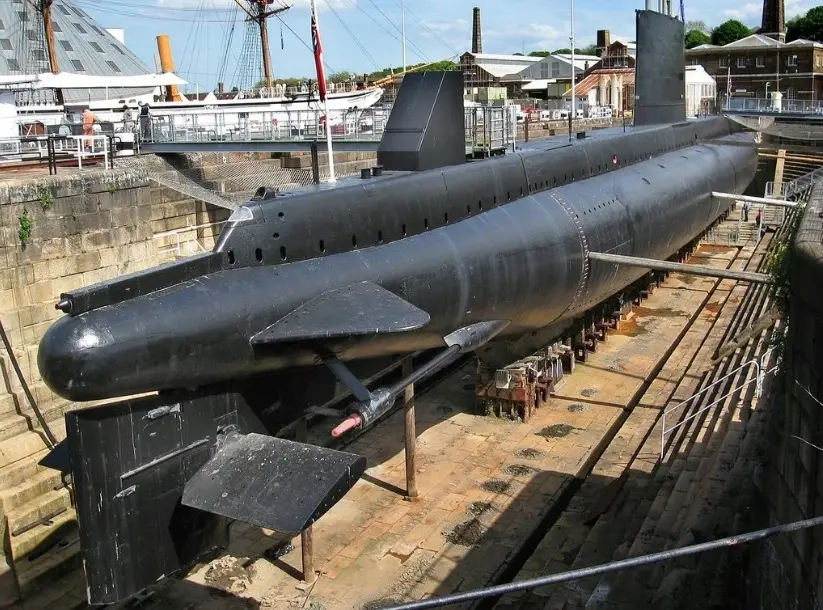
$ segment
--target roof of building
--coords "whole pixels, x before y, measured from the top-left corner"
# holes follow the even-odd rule
[[[535,57],[520,55],[508,55],[477,53],[467,53],[474,57],[475,64],[482,69],[496,78],[501,78],[510,74],[516,73],[529,66],[540,61],[542,57]]]
[[[51,10],[58,67],[62,71],[99,76],[134,76],[147,74],[152,72],[131,52],[83,11],[66,0],[54,0]],[[23,0],[5,0],[0,3],[0,74],[36,74],[50,71],[47,55],[42,18],[33,3]],[[105,90],[92,89],[88,90],[67,90],[63,97],[67,103],[76,103],[105,98]],[[152,89],[111,89],[107,92],[110,98],[120,98],[151,93]]]
[[[543,90],[547,89],[548,85],[557,83],[557,79],[538,79],[530,81],[527,85],[523,85],[521,89],[525,91],[538,90]]]
[[[823,48],[823,44],[814,41],[803,39],[798,39],[788,43],[781,42],[773,38],[759,34],[753,34],[751,35],[724,45],[703,44],[687,50],[686,53],[713,51],[722,49],[735,50],[749,50],[773,48],[781,48],[814,47]]]
[[[601,60],[598,56],[593,55],[575,54],[574,60],[575,66],[579,70],[584,70]],[[567,54],[553,54],[549,57],[555,57],[571,64],[571,53]]]
[[[697,65],[695,66],[686,66],[685,73],[685,81],[687,85],[692,84],[715,84],[715,79],[704,70],[703,66]]]
[[[634,85],[635,70],[631,68],[614,68],[610,69],[595,69],[575,86],[575,96],[578,97],[585,95],[591,90],[599,86],[600,76],[622,75],[623,85]],[[564,93],[564,97],[571,97],[571,87]]]

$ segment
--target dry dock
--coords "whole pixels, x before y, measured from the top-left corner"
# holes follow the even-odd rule
[[[147,608],[309,608],[330,610],[377,609],[397,602],[453,593],[598,563],[678,544],[679,533],[705,513],[689,500],[697,494],[722,493],[716,468],[731,468],[727,461],[735,454],[722,441],[745,424],[757,407],[750,370],[736,367],[764,355],[767,328],[718,364],[711,364],[717,348],[731,341],[769,308],[766,289],[738,282],[673,274],[621,323],[621,327],[582,362],[527,424],[475,414],[474,365],[468,364],[416,400],[418,440],[418,499],[404,500],[403,412],[398,412],[346,448],[369,458],[367,474],[314,528],[314,564],[319,576],[313,585],[302,584],[300,537],[290,540],[245,524],[235,524],[228,554],[195,569],[185,579],[166,582],[141,604]],[[625,607],[645,607],[667,573],[660,569],[646,579],[642,602],[634,581],[607,579],[494,600],[476,607],[523,608],[582,608],[591,595],[620,590]],[[769,234],[762,242],[741,247],[701,246],[688,262],[720,268],[758,271],[771,240]],[[669,416],[667,427],[715,400],[719,400],[668,437],[665,458],[660,462],[660,414],[718,379],[713,389]]]

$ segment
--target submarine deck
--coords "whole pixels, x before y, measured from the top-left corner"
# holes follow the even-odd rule
[[[712,468],[697,477],[696,458],[716,455],[722,464],[739,446],[747,418],[757,416],[756,402],[747,389],[737,393],[696,421],[692,435],[668,450],[660,469],[656,469],[660,440],[659,417],[661,410],[693,395],[706,376],[719,376],[766,350],[760,335],[732,358],[712,366],[713,351],[762,314],[769,304],[764,288],[735,282],[673,274],[576,370],[526,424],[474,414],[473,370],[467,365],[416,400],[418,435],[418,500],[404,501],[403,410],[353,442],[347,449],[368,457],[369,469],[348,495],[314,526],[314,563],[320,574],[314,585],[298,584],[301,567],[299,542],[244,524],[235,524],[228,554],[180,579],[163,582],[140,607],[256,608],[377,609],[399,602],[452,593],[597,563],[624,556],[629,545],[646,551],[672,543],[669,537],[693,497],[716,499],[723,494],[710,492],[720,479]],[[732,247],[701,246],[691,262],[717,267],[756,270],[771,240],[769,235],[758,246]],[[498,602],[497,608],[559,608],[584,594],[560,587]],[[621,607],[644,607],[645,599],[635,591]],[[582,523],[590,513],[605,513],[594,527]],[[643,521],[651,519],[651,533],[635,537]],[[665,482],[657,497],[651,491],[662,470]],[[720,498],[720,509],[732,510],[733,500]],[[682,472],[681,477],[668,481],[665,473]],[[691,493],[691,483],[710,486]],[[596,585],[583,582],[592,594]]]

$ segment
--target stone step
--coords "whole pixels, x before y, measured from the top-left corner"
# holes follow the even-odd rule
[[[21,483],[0,492],[0,510],[2,514],[0,518],[0,532],[6,532],[7,517],[13,514],[16,509],[25,506],[58,487],[62,482],[60,472],[50,469],[42,469]]]
[[[616,546],[612,557],[603,557],[598,563],[610,560],[617,560],[643,553],[637,546],[638,540],[647,546],[651,545],[658,530],[678,518],[678,506],[682,506],[691,497],[687,491],[696,467],[694,461],[678,455],[678,460],[660,465],[642,485],[634,485],[634,477],[630,478],[621,495],[613,506],[614,510],[600,518],[592,533],[593,541],[605,534],[608,541],[609,531],[625,531],[622,544]],[[599,579],[589,579],[587,587],[581,587],[584,593],[582,603],[595,602],[606,596],[610,600],[620,575],[607,575]],[[718,315],[714,328],[728,328],[738,314],[741,303],[732,298],[733,290]],[[692,366],[698,369],[710,361],[713,352],[721,338],[719,333],[710,333],[708,340],[704,343]],[[684,384],[674,395],[686,394],[686,399],[707,383],[699,384],[694,382]],[[657,433],[650,436],[641,454],[654,451],[659,452],[659,427]],[[593,561],[585,561],[573,566],[593,565]],[[722,376],[716,373],[708,378],[713,379]],[[675,399],[668,406],[676,403]],[[708,404],[709,400],[700,404]],[[612,538],[620,538],[612,534]],[[590,592],[589,598],[584,596]]]
[[[621,431],[598,461],[579,494],[585,501],[583,506],[574,510],[567,509],[538,547],[541,551],[550,550],[540,561],[542,565],[548,564],[551,572],[559,572],[608,562],[617,549],[633,539],[643,520],[636,520],[633,528],[613,527],[617,519],[622,527],[627,515],[644,514],[651,508],[652,500],[645,498],[645,486],[657,463],[658,439],[648,451],[635,453],[654,426],[661,409],[668,404],[671,397],[681,384],[691,382],[685,377],[716,323],[716,317],[698,317],[681,342],[668,358],[663,368],[640,400],[644,408],[632,410]],[[547,587],[532,594],[530,600],[549,598],[544,608],[560,609],[584,605],[597,586],[598,577],[571,582],[553,589]],[[598,517],[593,527],[583,523],[590,509],[614,492],[608,487],[622,484],[605,513]],[[712,296],[712,301],[724,303],[732,285],[721,283]],[[714,280],[705,280],[703,284],[708,292]],[[541,568],[532,564],[537,571]],[[609,481],[604,488],[603,481]]]
[[[85,578],[81,565],[79,549],[79,538],[76,541],[53,551],[33,561],[26,561],[24,567],[18,566],[17,576],[21,583],[21,594],[23,598],[20,610],[67,610],[88,609],[85,594]]]
[[[23,561],[31,561],[36,558],[33,554],[39,556],[60,546],[77,534],[77,525],[76,514],[72,509],[56,516],[48,525],[40,525],[17,536],[9,538],[9,543],[11,550],[11,555],[16,565]]]
[[[369,161],[369,167],[376,165],[377,161],[376,153],[366,153],[349,152],[345,153],[334,153],[335,165],[356,161]],[[304,154],[281,158],[281,165],[284,168],[297,169],[311,169],[311,156],[309,152]],[[320,166],[328,165],[328,153],[318,153],[318,162]]]
[[[45,441],[39,434],[29,431],[12,438],[0,441],[0,470],[8,466],[14,464],[47,448]]]
[[[4,490],[18,485],[45,469],[44,467],[39,465],[39,461],[48,454],[48,449],[43,449],[28,457],[8,465],[0,469],[0,490]]]
[[[682,541],[686,530],[691,531],[688,522],[684,522],[683,516],[704,500],[705,489],[701,487],[706,479],[717,474],[714,467],[725,441],[734,437],[723,434],[735,414],[739,395],[735,392],[715,408],[722,416],[720,421],[710,417],[704,417],[694,434],[702,437],[702,443],[688,442],[668,471],[665,487],[661,489],[659,498],[665,498],[665,503],[658,499],[655,515],[646,517],[641,534],[631,546],[628,556],[637,556],[678,546],[677,541]],[[600,582],[601,589],[609,588],[608,601],[619,604],[633,604],[639,607],[647,607],[658,590],[672,584],[662,582],[666,573],[662,567],[650,567],[633,574],[619,574]],[[730,369],[736,368],[750,352],[739,350],[735,358],[728,359]],[[747,374],[741,371],[730,380],[735,386],[740,376]],[[696,411],[711,400],[707,398],[691,411]],[[755,307],[746,307],[740,314],[748,315]],[[680,468],[673,485],[671,478],[678,470],[675,466]],[[667,578],[674,579],[680,577],[672,572]],[[749,305],[758,305],[757,301],[752,301]],[[715,434],[708,434],[714,428]]]
[[[17,402],[14,395],[10,392],[6,391],[4,394],[0,394],[0,417],[13,413],[17,412]]]
[[[0,441],[12,438],[30,429],[27,418],[17,413],[7,413],[7,414],[0,416]]]
[[[71,510],[71,497],[68,488],[61,487],[57,489],[51,489],[30,501],[6,513],[8,534],[14,537],[16,533],[39,523],[51,521],[64,510]]]

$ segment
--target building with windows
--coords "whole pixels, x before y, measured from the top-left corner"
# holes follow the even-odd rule
[[[578,100],[589,106],[608,107],[617,115],[632,111],[634,98],[634,80],[636,56],[636,43],[619,40],[610,41],[609,31],[601,30],[598,34],[598,51],[601,57],[585,71],[582,79],[577,82],[575,89],[575,95]],[[571,98],[571,89],[569,85],[563,94],[566,99]]]
[[[57,63],[59,71],[98,76],[135,76],[153,72],[122,44],[122,31],[109,32],[97,24],[83,11],[66,0],[54,0],[51,9]],[[0,75],[17,74],[34,74],[51,72],[42,17],[36,6],[40,3],[27,0],[1,0],[0,5]],[[155,89],[113,88],[108,90],[94,89],[68,89],[63,92],[66,104],[75,104],[106,99],[130,99],[151,98]],[[16,93],[18,105],[53,102],[53,92],[46,89]]]
[[[823,99],[823,44],[808,40],[797,40],[787,43],[774,38],[758,34],[754,34],[740,40],[721,46],[705,44],[686,51],[686,65],[701,66],[717,82],[717,93],[720,98],[768,98],[772,93],[780,91],[785,99],[818,100]]]

